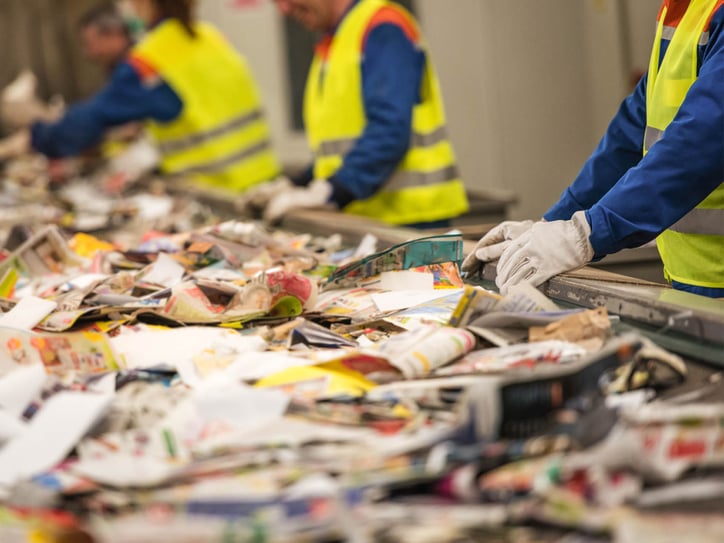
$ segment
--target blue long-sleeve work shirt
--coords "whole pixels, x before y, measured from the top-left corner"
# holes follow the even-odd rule
[[[652,240],[695,207],[724,181],[724,8],[719,8],[710,21],[708,42],[699,48],[699,74],[673,122],[669,125],[662,138],[642,158],[642,145],[646,124],[646,96],[647,74],[642,78],[635,90],[622,104],[603,138],[572,184],[565,190],[560,199],[544,216],[546,220],[568,220],[576,211],[585,210],[592,232],[590,238],[597,259],[628,247],[636,247]],[[724,289],[704,289],[675,285],[684,289],[710,295],[724,295]],[[661,59],[669,44],[669,40],[662,40]]]
[[[36,122],[31,128],[31,144],[35,150],[51,158],[60,158],[76,155],[100,143],[104,135],[108,129],[131,122],[151,119],[161,122],[170,122],[179,116],[183,107],[182,101],[169,85],[157,77],[143,76],[130,60],[120,64],[114,71],[109,81],[102,90],[88,100],[70,107],[63,117],[55,123]]]
[[[342,207],[354,200],[369,198],[378,191],[393,173],[408,151],[411,139],[413,107],[420,102],[420,88],[426,61],[425,54],[408,28],[398,20],[385,20],[374,24],[368,29],[361,66],[363,100],[367,123],[364,131],[344,159],[342,166],[329,180],[333,187],[332,201]],[[313,179],[311,167],[294,182],[303,186]],[[323,39],[332,40],[336,29]]]

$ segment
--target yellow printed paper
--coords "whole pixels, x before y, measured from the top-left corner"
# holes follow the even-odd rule
[[[334,362],[318,366],[297,367],[287,369],[262,379],[255,385],[262,388],[275,388],[283,391],[293,396],[299,396],[311,399],[334,396],[350,396],[357,397],[362,396],[377,385],[366,378],[361,374],[348,369],[339,363]]]

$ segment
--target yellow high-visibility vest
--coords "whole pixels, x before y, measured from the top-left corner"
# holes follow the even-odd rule
[[[366,200],[354,201],[344,208],[344,212],[371,217],[393,224],[409,224],[449,219],[468,211],[468,203],[464,185],[460,179],[453,149],[447,135],[445,116],[439,85],[430,57],[426,54],[426,65],[421,88],[421,103],[414,107],[410,147],[397,169],[378,192]],[[360,0],[345,17],[333,39],[327,60],[315,55],[309,74],[305,93],[304,114],[305,126],[309,143],[315,155],[314,178],[329,178],[342,166],[345,156],[354,146],[367,124],[363,100],[361,71],[363,40],[367,28],[374,15],[382,8],[389,7],[400,10],[415,25],[413,17],[398,5],[381,0]],[[324,69],[324,78],[319,78]]]
[[[664,134],[666,129],[676,116],[689,90],[698,77],[698,50],[707,23],[720,3],[720,0],[691,0],[686,12],[673,33],[670,43],[660,64],[661,40],[664,35],[667,4],[662,9],[650,62],[647,84],[647,125],[643,146],[644,155]],[[667,279],[695,286],[715,288],[724,288],[724,182],[695,208],[657,238],[657,245],[664,264],[664,272]]]
[[[188,175],[200,181],[232,190],[240,191],[278,176],[280,169],[270,143],[270,131],[263,113],[257,88],[245,61],[212,26],[202,23],[194,25],[196,35],[192,37],[177,20],[171,19],[160,24],[133,50],[132,55],[152,67],[182,100],[183,108],[179,117],[168,123],[148,122],[149,131],[157,142],[162,156],[162,168],[166,173]]]

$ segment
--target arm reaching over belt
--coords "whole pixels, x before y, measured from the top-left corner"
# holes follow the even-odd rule
[[[137,67],[128,61],[121,64],[114,72],[109,83],[94,96],[69,108],[60,120],[53,122],[34,122],[31,128],[31,142],[34,149],[50,158],[61,158],[76,155],[99,143],[108,129],[131,122],[153,120],[164,124],[177,118],[183,108],[181,100],[169,85],[155,75],[148,80],[139,72]]]
[[[509,288],[524,281],[537,286],[554,276],[564,272],[580,268],[592,260],[594,253],[590,240],[591,230],[584,211],[578,211],[567,221],[535,222],[530,229],[522,234],[505,249],[498,263],[496,283],[502,294],[506,294]]]

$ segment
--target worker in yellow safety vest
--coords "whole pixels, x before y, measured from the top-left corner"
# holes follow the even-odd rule
[[[714,298],[724,298],[724,0],[664,0],[661,6],[649,68],[633,93],[625,100],[598,147],[575,180],[541,221],[506,221],[484,236],[464,264],[465,271],[474,272],[482,263],[499,259],[496,282],[503,292],[523,280],[539,285],[549,278],[625,248],[636,247],[655,239],[664,265],[664,274],[674,288]]]
[[[258,199],[267,220],[275,221],[294,208],[331,205],[348,213],[375,218],[391,224],[424,227],[447,226],[451,219],[467,211],[468,205],[465,188],[459,174],[454,152],[448,136],[440,87],[428,50],[414,17],[398,4],[384,0],[275,0],[280,11],[311,30],[321,32],[323,37],[317,46],[307,81],[303,114],[307,138],[314,155],[313,163],[304,174],[292,182],[283,180],[259,189]]]
[[[130,0],[133,11],[148,26],[148,32],[113,72],[110,82],[94,97],[69,109],[61,120],[53,123],[36,122],[30,129],[28,141],[32,148],[53,158],[75,155],[98,143],[107,129],[143,119],[161,154],[161,168],[164,173],[188,176],[203,183],[241,192],[278,176],[279,166],[271,145],[270,136],[256,84],[245,61],[214,27],[195,21],[193,15],[194,0]]]

